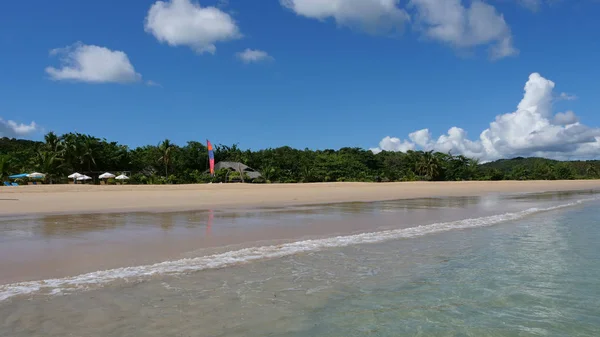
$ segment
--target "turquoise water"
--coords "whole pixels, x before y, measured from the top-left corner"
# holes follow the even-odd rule
[[[16,296],[0,302],[0,336],[361,336],[600,336],[600,202],[568,203],[582,197],[575,195],[563,200],[554,200],[552,205],[570,203],[568,207],[504,218],[513,220],[497,221],[492,218],[389,232],[378,232],[372,236],[343,237],[336,240],[306,241],[292,245],[243,251],[247,256],[262,255],[243,263],[226,262],[239,255],[216,255],[210,259],[192,260],[162,265],[170,270],[183,264],[193,265],[189,272],[149,274],[138,280],[129,276],[86,290],[79,289],[59,295],[37,294]],[[134,268],[129,275],[141,275],[153,268]],[[293,252],[276,255],[286,247],[306,247]],[[199,267],[206,261],[213,263],[212,267]],[[122,269],[111,273],[127,275]]]
[[[362,249],[363,267],[370,266],[379,273],[385,282],[367,282],[329,302],[323,307],[309,313],[315,323],[313,328],[287,335],[292,336],[396,336],[400,335],[421,336],[600,336],[600,215],[597,203],[567,211],[551,212],[511,223],[465,231],[447,233],[418,239],[422,242],[391,242]],[[367,256],[393,256],[398,259],[410,257],[420,262],[412,264],[409,273],[394,273],[394,264],[378,265],[377,259],[370,260]]]

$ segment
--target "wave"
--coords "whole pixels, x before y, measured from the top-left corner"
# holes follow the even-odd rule
[[[535,213],[544,212],[574,206],[597,198],[588,198],[561,205],[545,208],[532,208],[518,212],[432,224],[406,228],[319,239],[301,241],[277,245],[253,247],[207,256],[169,261],[155,264],[120,268],[89,273],[71,277],[33,281],[9,284],[0,286],[0,302],[16,296],[37,294],[54,295],[64,294],[97,288],[115,281],[140,281],[156,275],[166,275],[179,274],[227,267],[259,260],[279,258],[306,252],[312,252],[330,248],[342,247],[360,244],[376,243],[398,239],[416,237],[448,231],[490,226],[504,222],[517,220]]]

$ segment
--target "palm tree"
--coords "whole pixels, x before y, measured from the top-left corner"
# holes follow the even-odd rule
[[[54,152],[58,154],[60,152],[61,148],[61,142],[59,137],[53,132],[50,132],[44,136],[45,142],[45,149],[48,151]]]
[[[586,169],[586,173],[588,177],[594,178],[598,177],[598,170],[592,165],[588,165]]]
[[[170,141],[169,139],[165,139],[158,147],[161,154],[161,156],[158,160],[162,162],[164,164],[165,168],[165,177],[168,177],[168,169],[171,162],[171,157],[174,146]]]
[[[0,179],[4,179],[10,175],[10,164],[11,166],[10,157],[7,155],[2,155],[4,156],[0,156]]]
[[[56,175],[61,166],[62,159],[58,157],[56,153],[48,151],[38,151],[33,159],[31,163],[35,170],[46,174],[52,183],[52,178]]]
[[[76,171],[80,171],[82,168],[83,159],[81,153],[81,143],[79,137],[72,133],[61,136],[61,156],[64,160],[64,164],[69,167],[69,169]]]
[[[92,172],[92,164],[96,167],[96,159],[95,161],[96,154],[96,150],[95,152],[96,147],[97,139],[89,136],[85,136],[78,144],[81,150],[80,153],[80,164],[88,163],[87,164],[88,171]]]
[[[423,152],[420,159],[417,163],[417,170],[419,174],[431,180],[433,180],[437,178],[440,172],[440,163],[439,158],[434,155],[433,151]]]

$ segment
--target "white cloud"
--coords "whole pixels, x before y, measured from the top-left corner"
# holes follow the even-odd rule
[[[162,85],[161,84],[151,80],[149,80],[144,83],[148,86],[158,87],[162,87]]]
[[[482,45],[490,45],[490,55],[492,59],[497,59],[518,54],[518,50],[513,47],[511,31],[502,14],[498,13],[494,7],[478,0],[472,1],[467,9],[460,0],[411,0],[410,5],[416,9],[416,21],[417,25],[427,37],[450,45],[456,48],[467,48]]]
[[[518,1],[522,6],[526,7],[531,10],[535,11],[538,10],[542,3],[542,0],[518,0]]]
[[[368,32],[374,33],[387,32],[395,30],[402,30],[406,22],[411,19],[405,10],[399,7],[399,0],[280,0],[281,4],[295,12],[297,15],[320,20],[324,20],[328,18],[333,18],[338,25],[362,29]]]
[[[242,52],[240,52],[236,54],[239,59],[245,63],[257,63],[257,62],[273,60],[273,57],[268,54],[267,52],[259,50],[246,49]]]
[[[121,51],[114,51],[107,48],[93,45],[87,45],[80,43],[76,43],[68,47],[55,49],[49,53],[53,56],[61,56],[61,68],[48,67],[44,70],[54,80],[65,80],[94,83],[105,83],[110,82],[123,83],[139,81],[142,76],[136,72],[127,55]]]
[[[14,138],[26,136],[38,130],[38,126],[34,121],[29,124],[18,123],[12,120],[5,120],[0,117],[0,137],[5,137]]]
[[[559,100],[569,100],[567,101],[576,100],[578,96],[570,94],[563,92],[556,98]]]
[[[156,1],[149,9],[145,22],[145,31],[152,34],[161,42],[165,42],[171,46],[187,46],[201,54],[205,52],[214,54],[216,50],[216,43],[241,37],[238,26],[230,15],[215,7],[201,7],[199,3],[194,3],[189,0]]]
[[[555,125],[568,125],[577,123],[579,120],[578,118],[573,111],[569,111],[565,112],[560,112],[555,115],[553,120]]]
[[[402,29],[406,23],[411,21],[411,15],[406,11],[410,9],[415,21],[415,28],[429,38],[449,45],[457,49],[464,49],[482,45],[489,46],[490,58],[497,59],[517,55],[518,51],[513,45],[513,39],[511,31],[502,14],[498,13],[495,7],[479,0],[465,1],[469,6],[463,5],[463,0],[409,0],[407,9],[401,8],[399,0],[280,0],[282,5],[292,10],[297,14],[306,17],[321,20],[333,18],[338,25],[360,28],[370,33],[387,33],[394,30],[398,31]]]
[[[385,137],[380,143],[379,147],[371,150],[378,152],[382,150],[391,151],[403,151],[416,148],[464,155],[481,159],[485,161],[518,156],[541,156],[559,159],[580,158],[578,159],[594,158],[600,156],[600,128],[594,128],[586,126],[580,123],[578,117],[571,111],[553,115],[552,108],[554,82],[546,79],[537,73],[532,73],[525,86],[525,93],[515,112],[504,114],[496,117],[489,127],[481,133],[478,140],[469,140],[464,129],[457,127],[450,128],[447,134],[436,139],[432,138],[428,129],[419,130],[409,135],[409,140],[402,140],[398,138]]]
[[[383,150],[387,151],[404,152],[415,149],[415,144],[408,141],[402,140],[398,138],[392,137],[387,136],[380,141],[378,148],[373,148],[370,150],[377,154]]]

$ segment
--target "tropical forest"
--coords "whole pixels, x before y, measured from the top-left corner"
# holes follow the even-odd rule
[[[358,148],[349,148],[316,150],[285,147],[272,148],[254,151],[242,149],[235,145],[216,145],[214,149],[215,162],[225,161],[242,163],[260,172],[263,177],[245,181],[256,183],[368,182],[501,180],[534,180],[595,179],[600,178],[600,161],[559,161],[541,158],[514,158],[485,163],[460,155],[428,151],[389,152],[385,151],[375,154],[369,150]],[[50,132],[40,141],[0,138],[0,180],[5,180],[12,174],[24,172],[40,172],[46,175],[46,183],[67,183],[69,174],[77,172],[94,176],[104,172],[120,173],[126,172],[129,176],[128,184],[178,184],[231,182],[240,173],[226,174],[225,169],[217,170],[213,176],[208,173],[208,151],[204,142],[190,141],[183,145],[177,145],[167,139],[155,145],[149,145],[133,148],[114,142],[79,133],[70,133],[60,136]]]

